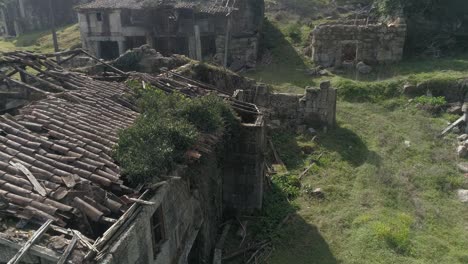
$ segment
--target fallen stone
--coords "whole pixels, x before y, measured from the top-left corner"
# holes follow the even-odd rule
[[[460,189],[458,190],[457,191],[458,198],[461,202],[468,203],[468,190]]]
[[[325,70],[320,70],[318,73],[319,76],[330,76],[331,75],[329,71]]]
[[[407,140],[405,141],[404,142],[404,143],[407,148],[411,147],[411,142]]]
[[[462,113],[462,106],[458,104],[454,104],[456,105],[452,105],[447,109],[447,113],[458,115],[461,115]]]
[[[403,88],[403,94],[407,96],[415,96],[420,94],[420,91],[416,85],[406,84],[405,84]]]
[[[460,171],[464,173],[468,173],[468,163],[466,162],[462,162],[464,163],[459,163],[457,166]]]
[[[315,188],[311,194],[311,196],[315,197],[316,198],[322,199],[325,198],[325,194],[323,192],[321,188],[316,188],[316,190]]]
[[[313,128],[308,128],[308,132],[312,135],[316,135],[317,133],[317,131]]]
[[[356,69],[357,69],[359,73],[365,74],[369,74],[372,70],[372,67],[368,65],[361,61],[362,62],[360,62],[356,65]]]
[[[468,134],[463,134],[461,135],[457,138],[460,142],[468,140]]]
[[[464,158],[466,157],[468,153],[468,149],[464,146],[458,146],[457,150],[457,154],[459,158]]]

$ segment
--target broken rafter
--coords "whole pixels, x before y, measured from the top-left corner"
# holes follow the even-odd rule
[[[71,241],[65,250],[61,257],[57,263],[58,264],[64,264],[67,260],[69,256],[74,248],[78,240],[78,237],[75,233]]]
[[[53,221],[49,219],[40,227],[28,241],[24,244],[20,250],[8,263],[9,264],[15,264],[20,263],[21,260],[25,255],[29,249],[33,246],[35,242],[37,242],[48,229],[52,223]]]
[[[44,94],[49,95],[50,93],[46,91],[44,91],[33,86],[27,84],[10,78],[0,73],[0,78],[4,78],[7,83],[12,83],[15,85],[28,89]]]
[[[84,258],[90,260],[88,259],[94,258],[99,251],[96,249],[99,249],[103,247],[117,232],[127,221],[135,212],[138,206],[138,203],[134,203],[109,229],[104,233],[102,237],[96,240],[93,246],[96,250],[90,251]],[[139,199],[143,199],[148,192],[148,190],[146,190],[140,197]]]
[[[128,74],[122,71],[115,67],[104,61],[99,59],[93,55],[82,49],[79,49],[80,51],[96,61],[110,68],[116,72],[124,76],[127,76]]]
[[[57,91],[63,92],[67,90],[57,85],[32,74],[31,74],[24,70],[19,67],[15,66],[13,68],[22,73],[43,84]]]

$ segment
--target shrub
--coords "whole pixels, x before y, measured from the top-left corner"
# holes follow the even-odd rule
[[[433,114],[437,114],[441,111],[443,106],[447,104],[446,98],[442,97],[421,96],[414,99],[414,102],[418,108],[426,111]]]
[[[441,107],[447,104],[446,98],[442,96],[438,97],[425,96],[421,96],[414,99],[414,102],[420,105],[437,107]]]
[[[172,169],[175,164],[183,162],[185,153],[194,144],[201,133],[216,133],[221,132],[230,133],[234,124],[239,122],[231,108],[221,99],[214,95],[190,99],[177,92],[171,94],[167,94],[150,86],[146,89],[142,89],[138,82],[129,82],[128,85],[133,88],[135,95],[134,100],[138,104],[141,114],[131,127],[120,132],[119,139],[114,152],[114,157],[120,164],[124,173],[131,184],[147,183],[153,181],[157,181],[159,176],[163,175]],[[225,130],[225,126],[231,129]]]

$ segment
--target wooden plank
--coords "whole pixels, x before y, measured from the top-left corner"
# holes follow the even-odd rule
[[[58,261],[60,256],[54,251],[50,249],[38,245],[34,245],[30,248],[29,253],[32,255],[40,257],[42,259],[54,262]],[[22,248],[22,246],[16,242],[11,241],[5,234],[1,233],[0,234],[0,245],[14,249],[18,250]]]
[[[74,235],[70,243],[67,247],[63,254],[57,263],[58,264],[64,264],[68,258],[75,246],[78,240],[78,236],[74,234]]]
[[[466,113],[456,121],[447,127],[440,135],[440,137],[444,136],[445,135],[458,125],[464,121],[465,121],[467,113],[466,115]]]
[[[99,253],[98,249],[101,249],[126,222],[133,214],[139,206],[139,204],[138,203],[134,203],[112,226],[102,235],[102,237],[96,240],[93,246],[96,250],[90,251],[85,257],[85,259],[90,260],[90,259],[95,257],[95,253]],[[146,190],[139,198],[139,199],[143,199],[145,195],[150,191]]]
[[[35,242],[37,242],[48,229],[52,223],[53,221],[49,219],[37,230],[34,234],[22,247],[18,252],[8,263],[9,264],[15,264],[20,263],[21,259],[25,256],[29,249],[33,246]]]
[[[107,66],[116,72],[124,76],[128,76],[127,75],[126,73],[111,65],[102,60],[101,60],[93,55],[82,49],[80,49],[80,51],[90,57],[98,62]]]
[[[28,179],[34,187],[34,190],[40,194],[40,195],[45,197],[47,195],[47,191],[45,189],[37,180],[29,170],[23,165],[19,163],[16,163],[12,161],[10,161],[10,164],[18,169],[23,172],[23,173]]]

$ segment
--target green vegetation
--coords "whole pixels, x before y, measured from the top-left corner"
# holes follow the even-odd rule
[[[46,53],[54,51],[52,38],[52,34],[48,31],[39,31],[21,35],[16,38],[12,39],[4,39],[0,38],[0,51],[26,50]],[[61,50],[70,49],[76,48],[81,46],[79,27],[76,23],[75,25],[66,26],[57,30],[58,41],[59,43],[59,47]]]
[[[419,96],[421,97],[416,97],[414,100],[414,102],[421,105],[438,106],[438,107],[443,106],[447,104],[445,97],[441,97],[423,96]]]
[[[435,117],[410,105],[400,105],[390,111],[381,103],[362,103],[339,101],[338,127],[326,134],[320,134],[314,141],[309,137],[299,135],[285,141],[287,136],[275,136],[278,151],[288,167],[289,173],[275,175],[272,179],[277,200],[267,196],[265,202],[267,220],[262,218],[262,224],[273,230],[285,215],[297,209],[296,214],[282,229],[271,234],[275,242],[275,249],[270,263],[316,263],[466,263],[468,241],[464,224],[468,217],[468,208],[454,198],[453,191],[464,184],[464,178],[456,169],[453,142],[454,136],[441,140],[434,137],[446,126],[447,120],[442,117]],[[314,160],[319,159],[298,185],[296,178]],[[325,198],[320,200],[310,194],[310,189],[322,188]],[[289,206],[281,203],[290,199]],[[313,153],[305,154],[312,147]],[[283,149],[295,150],[282,153]],[[409,147],[404,141],[410,141]],[[289,163],[295,157],[297,161]]]
[[[126,177],[132,184],[149,183],[157,181],[159,177],[170,171],[175,165],[184,161],[186,151],[195,144],[198,138],[203,134],[218,134],[223,133],[225,139],[229,137],[232,131],[239,122],[235,114],[227,104],[217,96],[213,95],[191,99],[187,98],[181,94],[175,93],[167,94],[151,87],[144,89],[136,82],[128,82],[136,91],[135,99],[142,113],[132,127],[120,132],[118,144],[115,151],[115,158],[120,164]]]
[[[468,187],[468,181],[457,171],[454,144],[455,134],[442,139],[436,137],[448,124],[459,117],[447,114],[434,115],[429,109],[440,108],[447,103],[444,98],[423,96],[410,101],[402,95],[403,85],[427,83],[436,93],[468,76],[468,54],[439,58],[412,58],[395,65],[376,66],[370,75],[360,75],[351,71],[335,72],[325,77],[313,77],[306,74],[315,67],[302,51],[307,42],[306,33],[317,23],[326,20],[322,18],[310,22],[299,16],[274,12],[268,14],[264,49],[271,59],[246,76],[272,84],[277,91],[302,93],[305,86],[317,86],[322,80],[331,80],[332,86],[338,88],[339,100],[337,108],[338,127],[326,133],[321,133],[316,137],[279,132],[272,135],[272,140],[288,170],[280,169],[271,178],[272,185],[264,200],[264,211],[255,226],[262,238],[267,236],[273,239],[275,251],[268,262],[273,264],[294,263],[316,263],[320,264],[351,263],[361,264],[370,263],[468,263],[468,234],[466,228],[468,217],[468,208],[456,199],[455,189]],[[312,191],[320,187],[325,198],[318,198]],[[278,230],[278,225],[289,214],[294,215]],[[299,181],[299,175],[310,166],[310,170]],[[321,8],[317,1],[308,1],[313,7]],[[290,1],[296,4],[301,1]]]

